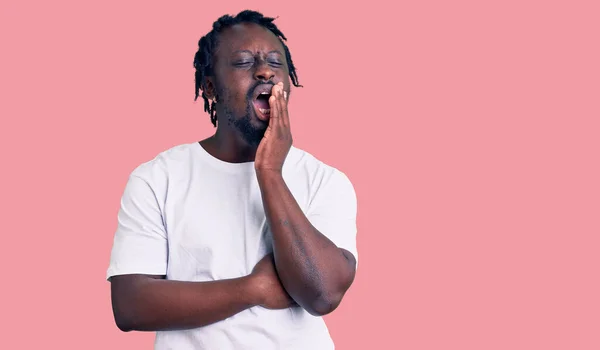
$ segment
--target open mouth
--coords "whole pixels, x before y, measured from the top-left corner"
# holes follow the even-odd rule
[[[271,95],[270,92],[263,92],[258,95],[254,101],[254,104],[259,113],[263,115],[261,119],[267,119],[270,115],[270,110],[269,99]]]

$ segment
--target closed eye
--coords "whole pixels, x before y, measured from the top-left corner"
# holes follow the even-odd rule
[[[239,67],[248,67],[252,65],[254,63],[252,62],[237,62],[239,63],[235,63],[234,66]]]
[[[255,63],[252,61],[246,61],[244,62],[239,62],[232,64],[236,67],[244,68],[248,68],[252,66]],[[280,68],[284,65],[282,63],[274,61],[269,61],[268,64],[275,68]]]
[[[274,66],[278,66],[277,67],[284,65],[281,62],[272,60],[268,60],[267,62],[272,65]]]

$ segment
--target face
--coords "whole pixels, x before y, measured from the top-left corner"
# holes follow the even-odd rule
[[[218,46],[214,58],[214,76],[208,78],[208,84],[207,94],[209,98],[216,93],[217,100],[217,114],[220,127],[224,122],[238,131],[248,144],[256,146],[261,140],[268,125],[269,116],[264,110],[268,105],[268,96],[257,97],[262,93],[266,92],[270,95],[272,86],[280,82],[284,82],[284,90],[290,93],[289,71],[283,46],[277,37],[267,29],[255,24],[239,24],[232,27],[220,34]]]

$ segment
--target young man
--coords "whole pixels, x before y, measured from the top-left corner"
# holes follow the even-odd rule
[[[107,277],[110,281],[115,324],[123,331],[157,331],[155,349],[312,349],[334,349],[333,343],[322,317],[336,309],[354,279],[357,262],[356,237],[356,197],[352,184],[343,173],[293,146],[287,107],[291,84],[300,87],[284,36],[268,17],[256,12],[244,11],[235,17],[223,16],[213,24],[213,30],[200,40],[194,63],[196,70],[196,99],[201,94],[216,130],[214,135],[199,142],[177,146],[160,154],[154,159],[137,167],[130,176],[122,198]]]

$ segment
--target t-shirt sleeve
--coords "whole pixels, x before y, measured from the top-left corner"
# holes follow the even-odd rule
[[[122,196],[118,217],[118,223],[114,238],[107,275],[107,279],[115,275],[134,274],[166,275],[167,270],[168,252],[167,237],[158,201],[152,188],[145,180],[132,174],[129,178]]]
[[[357,226],[356,222],[357,210],[357,200],[354,188],[348,177],[342,172],[335,170],[328,179],[324,179],[309,206],[307,217],[314,227],[327,237],[340,248],[347,250],[353,254],[358,264],[358,254],[356,241],[357,233]]]

